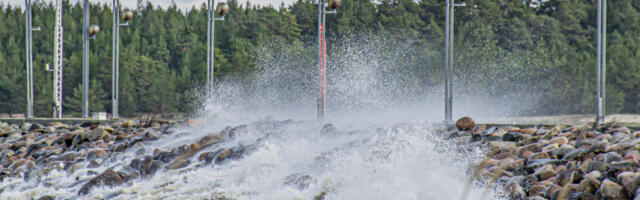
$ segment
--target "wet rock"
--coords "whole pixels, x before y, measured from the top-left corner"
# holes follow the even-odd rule
[[[99,163],[97,161],[93,160],[91,160],[87,166],[87,168],[95,168],[99,167]]]
[[[543,159],[548,159],[551,157],[545,152],[538,152],[540,153],[535,153],[531,154],[528,156],[528,160]]]
[[[606,179],[601,183],[600,192],[601,196],[605,199],[627,199],[626,195],[623,191],[623,187],[614,182],[607,179]]]
[[[571,145],[567,144],[561,146],[553,152],[555,153],[554,154],[560,157],[564,157],[566,155],[570,152],[576,149]]]
[[[509,197],[509,199],[513,199],[517,200],[521,199],[523,200],[526,198],[526,194],[522,188],[517,182],[513,181],[506,185],[504,189]]]
[[[82,195],[86,194],[94,187],[103,185],[106,186],[116,186],[124,183],[124,182],[118,173],[110,169],[106,170],[101,174],[95,177],[88,182],[82,186],[78,192],[78,194]]]
[[[37,199],[40,200],[54,200],[56,199],[55,196],[49,195],[43,195],[45,196],[41,196],[41,197]]]
[[[97,140],[101,138],[106,138],[110,137],[110,136],[109,132],[104,129],[99,127],[91,131],[91,133],[89,134],[89,138],[92,142],[93,141]]]
[[[515,142],[499,141],[493,141],[489,143],[489,155],[494,155],[500,152],[507,151],[514,151],[515,153],[516,148],[516,144]]]
[[[515,142],[520,140],[524,137],[522,137],[522,133],[516,132],[508,132],[502,136],[502,140],[505,141],[510,141]]]
[[[39,131],[44,128],[44,126],[38,123],[34,123],[29,127],[28,132],[37,131]]]
[[[162,163],[158,161],[154,160],[149,156],[146,156],[144,162],[143,160],[139,168],[141,173],[144,176],[151,176],[155,174],[162,166]]]
[[[459,130],[471,130],[475,127],[475,123],[473,119],[470,117],[462,117],[456,121],[456,126],[458,129]]]
[[[105,150],[101,149],[93,149],[88,152],[87,157],[88,160],[92,160],[100,158],[104,158],[108,154]]]
[[[589,178],[585,178],[580,182],[578,187],[578,191],[584,193],[595,193],[595,192],[599,187],[600,189],[600,182],[594,179]]]
[[[158,134],[154,131],[152,129],[148,131],[147,131],[144,136],[144,140],[147,141],[153,141],[159,139],[159,134]]]
[[[542,196],[544,191],[546,187],[546,186],[539,184],[534,184],[534,185],[530,187],[528,195],[531,196]]]
[[[552,144],[549,144],[544,147],[543,147],[542,151],[545,152],[551,152],[559,148],[559,145],[555,143],[550,143]]]
[[[320,130],[321,135],[325,135],[335,133],[337,132],[337,129],[332,123],[328,123],[322,126],[321,131]]]
[[[212,162],[216,155],[215,152],[205,152],[201,154],[200,155],[198,158],[199,161],[204,162],[206,163],[204,164],[208,164]]]
[[[126,121],[122,123],[122,127],[125,128],[131,128],[137,126],[137,123],[135,121],[131,120],[126,120]]]
[[[617,183],[623,186],[628,196],[631,197],[635,196],[636,189],[640,186],[640,179],[639,173],[629,172],[623,172],[619,174],[618,174],[616,180],[617,178]]]
[[[162,133],[165,134],[171,134],[176,132],[177,130],[178,129],[174,126],[172,125],[168,125],[163,128],[162,129]]]
[[[598,171],[592,171],[584,175],[584,178],[598,180],[600,180],[602,176],[602,175],[603,174]]]
[[[559,137],[555,137],[550,140],[551,142],[552,143],[560,145],[568,144],[569,140],[569,139],[565,137],[561,137],[561,136]]]
[[[589,163],[586,170],[587,173],[594,171],[604,172],[606,171],[609,164],[604,162],[597,161],[593,161]]]
[[[164,163],[167,163],[171,161],[175,158],[177,157],[177,155],[176,151],[173,151],[169,152],[160,150],[156,150],[153,154],[153,158],[154,160],[158,160]]]
[[[566,163],[567,162],[563,160],[553,159],[537,159],[533,160],[527,160],[526,168],[531,169],[531,170],[536,169],[539,167],[551,164],[552,165],[557,165]]]
[[[236,136],[240,134],[246,134],[248,131],[248,126],[246,125],[241,125],[233,128],[229,131],[229,136],[230,138],[234,138]],[[321,130],[321,133],[325,133],[322,130],[326,129],[324,127],[323,125],[323,129]],[[326,124],[325,126],[327,126]]]
[[[545,180],[549,178],[554,177],[556,174],[554,167],[550,164],[549,164],[535,170],[534,174],[538,179],[539,180]]]
[[[295,173],[287,176],[285,178],[283,185],[293,187],[299,190],[303,190],[309,187],[310,183],[311,184],[316,181],[310,175],[306,174]]]
[[[604,162],[608,163],[616,161],[619,161],[622,157],[623,156],[619,156],[621,155],[615,152],[608,152],[610,153],[606,153],[604,157]]]
[[[587,149],[575,149],[570,151],[565,155],[564,154],[563,160],[574,160],[582,157],[591,152]]]

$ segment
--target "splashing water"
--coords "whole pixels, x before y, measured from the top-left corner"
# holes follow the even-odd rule
[[[416,70],[403,67],[408,64],[422,62],[415,56],[425,53],[406,43],[364,37],[355,39],[346,39],[336,44],[338,53],[330,54],[329,91],[329,118],[323,123],[315,121],[317,70],[308,60],[313,58],[313,48],[299,49],[284,47],[270,47],[259,51],[258,71],[249,81],[227,80],[221,81],[207,95],[199,113],[201,123],[196,127],[182,126],[176,133],[154,141],[147,141],[104,159],[99,168],[89,169],[80,167],[69,174],[63,169],[53,171],[37,179],[6,179],[0,183],[0,199],[12,199],[35,198],[47,193],[60,198],[117,199],[375,199],[460,199],[465,194],[470,199],[501,199],[501,194],[489,186],[469,181],[471,168],[482,158],[483,150],[438,134],[433,123],[442,119],[442,92],[439,85],[430,86],[425,82],[440,82],[437,78],[433,80],[423,80],[431,74],[414,74]],[[77,192],[84,183],[96,175],[86,175],[93,171],[99,173],[107,169],[122,170],[134,159],[152,155],[155,149],[169,150],[196,142],[204,136],[247,123],[246,130],[217,144],[201,149],[189,159],[191,164],[179,169],[161,169],[153,176],[133,180],[120,186],[95,188],[85,196],[77,197]],[[204,164],[197,159],[200,153],[232,148],[242,152],[237,159],[217,164]],[[483,102],[472,102],[473,108],[483,108]],[[469,110],[477,114],[491,111],[486,109]],[[89,161],[83,161],[76,166],[86,166]],[[523,103],[514,105],[522,107]]]

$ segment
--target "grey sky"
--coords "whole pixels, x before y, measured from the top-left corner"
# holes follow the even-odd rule
[[[297,0],[237,0],[243,4],[248,1],[253,5],[260,5],[262,6],[271,5],[278,8],[283,1],[286,4],[291,4]],[[193,6],[199,7],[207,1],[205,0],[174,0],[180,9],[189,9]],[[7,3],[13,6],[24,6],[25,2],[24,0],[0,0],[5,6]],[[169,4],[170,5],[172,0],[143,0],[148,1],[155,5],[159,5],[166,8]],[[125,7],[134,8],[136,5],[137,0],[120,0],[121,4]],[[103,3],[111,4],[114,0],[90,0],[91,2],[96,3],[98,2]],[[38,1],[42,1],[49,2],[53,0],[32,0],[33,2]],[[74,3],[80,0],[69,0]],[[221,1],[227,1],[223,0]]]

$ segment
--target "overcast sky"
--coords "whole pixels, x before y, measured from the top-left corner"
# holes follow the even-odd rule
[[[281,5],[282,1],[286,4],[291,4],[297,0],[237,0],[243,4],[249,2],[253,5],[260,5],[265,6],[269,4],[277,8]],[[205,0],[174,0],[180,9],[189,9],[193,6],[199,7],[207,1]],[[171,4],[172,0],[142,0],[145,1],[149,1],[155,5],[159,5],[166,8],[167,6]],[[5,5],[8,3],[14,6],[24,6],[26,0],[0,0]],[[121,5],[125,7],[131,8],[135,8],[137,0],[120,0]],[[112,4],[113,0],[90,0],[90,2],[95,3],[99,2],[104,3]],[[32,2],[39,1],[44,1],[49,2],[53,0],[32,0]],[[80,0],[69,0],[74,3]],[[220,0],[215,1],[219,2]],[[227,1],[223,0],[221,1]]]

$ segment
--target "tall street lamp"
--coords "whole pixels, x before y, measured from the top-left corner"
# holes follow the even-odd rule
[[[88,108],[89,99],[88,95],[89,89],[89,40],[94,38],[100,31],[99,26],[95,25],[89,25],[89,4],[88,0],[83,0],[83,7],[84,11],[83,20],[83,91],[82,106],[83,110],[82,117],[84,118],[88,118],[89,111]]]
[[[31,0],[25,0],[25,23],[26,25],[25,40],[26,64],[26,72],[27,80],[26,78],[27,83],[26,88],[27,92],[27,109],[26,118],[34,118],[33,111],[33,58],[32,54],[33,50],[32,43],[33,43],[32,34],[33,31],[39,31],[42,29],[39,27],[32,27],[32,7]]]
[[[606,4],[607,0],[598,0],[598,5],[597,14],[598,18],[597,37],[598,42],[597,59],[596,86],[596,113],[597,117],[596,122],[599,125],[605,123],[605,97],[606,75]]]
[[[224,16],[229,13],[229,6],[224,2],[220,2],[217,6],[214,13],[213,5],[215,4],[215,0],[208,0],[207,9],[208,18],[207,23],[207,58],[206,56],[207,62],[207,66],[206,70],[207,74],[207,88],[211,89],[213,85],[215,68],[214,63],[214,58],[215,54],[214,47],[215,39],[214,41],[215,31],[215,21],[220,20],[224,20]],[[215,16],[216,12],[221,18],[216,18]]]
[[[453,0],[447,0],[446,4],[445,31],[445,82],[445,124],[449,125],[453,123],[452,114],[452,98],[453,72],[453,68],[454,60],[453,62],[454,31],[454,7],[459,6],[465,6],[464,2],[460,4],[455,4]]]
[[[326,61],[327,57],[326,52],[326,13],[335,14],[337,8],[341,6],[341,0],[328,0],[328,2],[325,0],[319,0],[318,5],[318,52],[319,76],[320,78],[318,84],[320,90],[319,97],[317,103],[317,115],[318,119],[324,119],[326,112],[327,103],[326,98],[326,83],[327,65]],[[326,10],[327,6],[331,8],[331,12]]]
[[[113,50],[112,63],[112,118],[115,119],[119,118],[118,114],[119,84],[119,34],[120,26],[128,26],[129,24],[128,22],[132,19],[134,14],[131,10],[127,9],[120,13],[120,9],[119,0],[113,0],[113,42],[112,46]],[[120,19],[124,21],[124,23],[120,23]],[[119,17],[121,18],[118,18],[118,12],[120,14]]]

